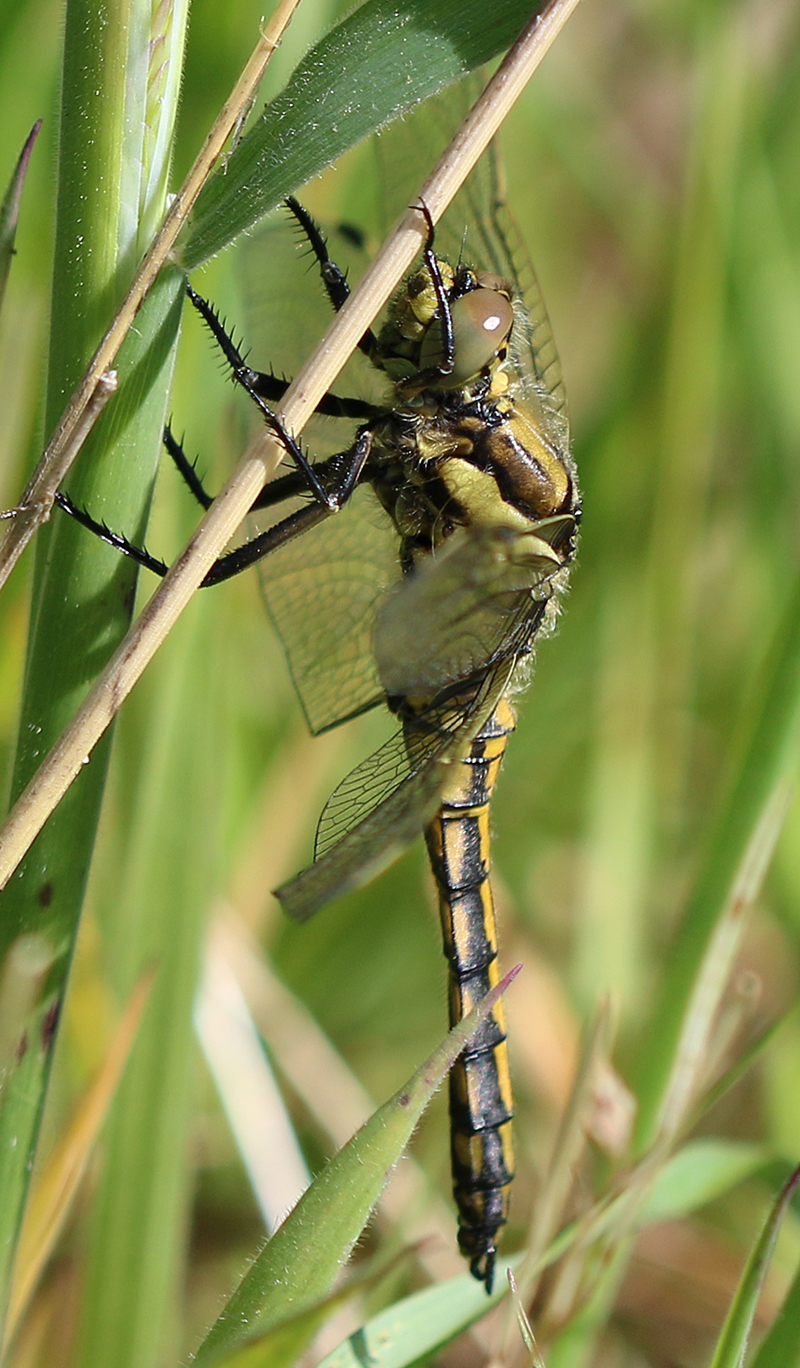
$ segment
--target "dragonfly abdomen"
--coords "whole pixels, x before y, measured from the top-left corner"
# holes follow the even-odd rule
[[[445,955],[448,961],[450,1022],[454,1026],[498,981],[496,922],[490,880],[489,806],[508,737],[516,722],[510,705],[503,698],[473,740],[467,756],[455,766],[437,814],[426,829],[426,841],[438,890]],[[450,1072],[451,1157],[454,1195],[459,1214],[459,1247],[470,1260],[471,1272],[491,1290],[498,1230],[508,1219],[509,1191],[514,1172],[512,1130],[513,1102],[507,1054],[503,1003],[498,1001]]]

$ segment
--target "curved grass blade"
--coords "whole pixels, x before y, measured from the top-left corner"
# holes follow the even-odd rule
[[[37,120],[33,126],[24,145],[0,208],[0,309],[2,305],[14,250],[14,245],[21,198],[30,157],[41,126],[41,120]]]
[[[527,0],[497,0],[489,24],[482,0],[373,0],[368,1],[325,36],[301,61],[283,92],[267,106],[259,120],[239,142],[222,171],[218,170],[200,195],[178,254],[184,268],[193,269],[255,225],[293,189],[315,176],[348,149],[419,102],[507,48],[531,14]]]
[[[787,598],[785,611],[777,625],[763,677],[762,691],[753,709],[747,747],[736,772],[674,946],[659,1005],[650,1030],[648,1048],[641,1057],[647,1059],[647,1071],[640,1084],[639,1138],[642,1149],[653,1139],[667,1106],[667,1087],[684,1019],[695,990],[695,983],[716,935],[725,933],[725,918],[738,917],[740,924],[747,899],[754,897],[785,813],[785,795],[796,776],[800,746],[800,578]],[[729,934],[730,945],[737,943]]]
[[[784,1186],[774,1204],[759,1238],[748,1260],[714,1353],[710,1368],[743,1368],[756,1307],[781,1223],[800,1180],[800,1168],[796,1168]]]
[[[99,1132],[130,1054],[155,973],[150,969],[143,974],[131,995],[101,1068],[83,1095],[69,1124],[35,1182],[26,1209],[14,1269],[3,1347],[8,1347],[64,1226]]]
[[[752,1368],[797,1368],[800,1363],[800,1268],[790,1288],[787,1293],[780,1311],[770,1330],[762,1342],[752,1362]]]
[[[406,1085],[378,1109],[351,1141],[331,1159],[257,1258],[202,1343],[194,1361],[198,1368],[211,1368],[258,1333],[264,1333],[324,1298],[362,1231],[388,1177],[434,1091],[517,971],[513,971],[449,1035]]]

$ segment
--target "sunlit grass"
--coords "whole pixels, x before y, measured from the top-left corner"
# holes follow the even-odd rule
[[[563,360],[585,508],[580,554],[557,637],[542,644],[496,798],[494,823],[503,964],[524,963],[507,999],[518,1116],[519,1171],[506,1250],[521,1246],[577,1058],[580,1032],[601,994],[611,992],[618,1069],[652,1107],[664,1073],[650,1027],[671,969],[670,949],[747,737],[765,659],[797,578],[799,513],[800,202],[795,184],[800,112],[796,15],[777,4],[764,8],[587,8],[574,17],[503,134],[510,200],[535,260]],[[210,591],[122,715],[47,1119],[47,1146],[102,1059],[147,947],[148,928],[174,928],[171,999],[190,1070],[156,1050],[128,1076],[121,1105],[176,1131],[180,1151],[167,1202],[159,1203],[155,1175],[124,1167],[137,1137],[112,1118],[95,1171],[32,1311],[18,1363],[104,1363],[103,1335],[118,1339],[120,1364],[177,1363],[215,1316],[265,1233],[225,1121],[189,1035],[188,1005],[208,914],[258,940],[298,1009],[276,1008],[263,981],[248,990],[312,1170],[361,1120],[361,1108],[390,1096],[443,1034],[444,969],[421,849],[302,929],[285,925],[268,890],[307,861],[318,811],[337,779],[371,747],[372,719],[313,743],[308,740],[254,582]],[[768,880],[749,919],[727,999],[722,1070],[783,1012],[789,1015],[751,1069],[699,1124],[701,1135],[733,1143],[718,1153],[713,1199],[695,1212],[685,1184],[634,1247],[605,1250],[612,1272],[594,1304],[578,1277],[583,1318],[573,1318],[564,1275],[556,1289],[571,1328],[563,1332],[552,1302],[531,1317],[547,1364],[705,1365],[771,1198],[797,1155],[800,1024],[796,1013],[800,808],[793,805]],[[47,119],[28,182],[0,340],[7,403],[0,422],[2,500],[13,503],[37,435],[47,291],[53,125]],[[447,1195],[447,1121],[441,1097],[425,1116],[411,1148],[427,1174],[370,1229],[359,1255],[392,1251],[417,1236],[419,1212],[434,1235],[418,1256],[443,1277],[460,1271]],[[51,6],[29,4],[4,31],[0,52],[1,180],[9,171],[33,119],[51,110],[59,22]],[[242,449],[244,421],[202,333],[189,325],[170,408],[215,489]],[[187,163],[250,47],[260,13],[244,5],[195,7],[177,161]],[[152,1255],[153,1304],[168,1308],[150,1344],[124,1337],[133,1277],[110,1236],[138,1217]],[[0,602],[0,738],[5,758],[13,746],[23,638],[24,571]],[[355,154],[304,194],[326,220],[369,218],[368,158]],[[190,526],[195,510],[165,470],[147,542],[167,559]],[[235,250],[216,260],[198,283],[236,323],[247,315]],[[800,1235],[790,1216],[758,1314],[766,1325],[793,1273]],[[627,1165],[625,1149],[618,1159],[596,1148],[586,1155],[571,1219]],[[386,1299],[422,1284],[414,1260],[386,1276]],[[335,16],[301,7],[309,41]],[[286,365],[280,336],[258,364]],[[318,1030],[337,1052],[320,1070]],[[382,1301],[375,1291],[353,1326]],[[69,1326],[83,1324],[77,1351]]]

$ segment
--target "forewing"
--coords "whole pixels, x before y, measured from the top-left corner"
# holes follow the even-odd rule
[[[249,364],[261,370],[273,370],[280,377],[292,379],[331,324],[334,312],[321,281],[318,264],[293,215],[281,207],[262,229],[243,241],[237,259],[244,292],[246,337]],[[387,397],[386,381],[360,352],[354,352],[336,381],[335,392],[382,405]],[[324,225],[329,252],[353,286],[369,263],[369,253],[355,241],[355,229]],[[332,419],[313,418],[304,430],[304,441],[318,457],[350,445],[354,424]]]
[[[535,633],[550,594],[552,577],[561,569],[562,560],[547,542],[532,533],[519,534],[500,527],[477,527],[448,539],[440,550],[387,596],[376,618],[373,643],[379,678],[387,694],[405,695],[441,689],[492,667],[498,660],[524,651]]]
[[[292,676],[312,733],[318,733],[363,712],[384,699],[372,647],[372,636],[377,610],[400,575],[397,534],[369,488],[358,489],[343,510],[266,557],[261,563],[261,582],[267,609],[284,646]]]
[[[399,575],[397,535],[369,489],[359,489],[344,510],[267,556],[260,564],[260,578],[268,611],[285,649],[292,677],[312,732],[319,733],[381,702],[383,695],[371,650],[371,634],[378,603]],[[243,244],[239,260],[246,300],[246,332],[249,364],[289,380],[330,324],[333,311],[319,276],[319,268],[292,215],[281,209],[267,226]],[[353,421],[315,417],[301,439],[312,461],[349,449],[357,427]],[[379,403],[385,396],[385,382],[364,357],[357,353],[339,379],[338,393]],[[349,231],[330,229],[327,243],[336,262],[356,279],[368,259]],[[251,519],[253,534],[300,506],[297,500],[292,505]]]

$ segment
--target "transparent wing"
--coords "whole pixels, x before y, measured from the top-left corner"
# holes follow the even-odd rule
[[[243,242],[236,261],[241,274],[245,303],[245,328],[249,363],[260,370],[274,369],[277,375],[291,380],[330,325],[334,312],[321,282],[318,264],[290,211],[280,208],[261,230]],[[387,401],[386,380],[360,352],[354,352],[337,380],[335,391],[380,405]],[[355,230],[343,225],[330,227],[325,224],[325,234],[332,257],[345,273],[352,287],[369,264],[370,255],[356,238]],[[304,440],[318,456],[349,445],[354,425],[334,419],[314,418],[304,431]]]
[[[537,628],[551,591],[550,580],[561,569],[562,559],[536,531],[520,534],[488,525],[453,535],[440,550],[385,598],[376,619],[373,646],[380,681],[388,694],[403,696],[441,690],[454,682],[468,679],[500,660],[525,651]]]
[[[318,830],[314,864],[275,891],[285,910],[294,920],[304,921],[334,898],[371,880],[387,867],[418,835],[437,808],[451,762],[467,752],[469,744],[499,700],[508,683],[514,664],[508,663],[486,675],[480,686],[473,690],[469,707],[460,702],[441,705],[420,713],[409,726],[362,763],[339,785],[323,811]]]
[[[362,712],[384,700],[371,648],[372,629],[379,602],[400,574],[397,535],[369,489],[359,489],[344,510],[265,558],[258,567],[267,609],[285,649],[290,670],[311,731],[316,734]],[[318,266],[291,215],[282,209],[265,228],[243,243],[240,264],[246,300],[246,332],[250,365],[290,379],[328,327],[333,311],[320,281]],[[303,445],[315,461],[348,448],[354,439],[355,422],[316,416],[303,432]],[[385,379],[357,352],[337,381],[337,393],[381,404],[386,398]],[[357,279],[369,258],[349,229],[326,229],[331,254],[352,280]],[[253,533],[261,532],[277,515],[261,514],[251,520]],[[300,504],[280,508],[281,518]]]
[[[569,435],[566,393],[550,322],[538,281],[522,238],[505,203],[502,164],[496,144],[491,144],[436,229],[436,250],[454,262],[462,258],[466,263],[510,279],[518,291],[517,318],[511,345],[527,401],[540,411],[543,426],[556,445],[566,450]],[[426,100],[404,120],[396,123],[375,139],[387,228],[419,192],[420,167],[432,166],[482,89],[482,76],[475,71],[443,94]]]
[[[408,707],[404,729],[360,764],[337,788],[322,813],[317,833],[314,864],[277,892],[288,913],[303,920],[329,900],[377,875],[414,838],[436,809],[450,762],[464,752],[506,687],[520,655],[525,653],[535,636],[562,561],[543,536],[509,534],[505,529],[479,528],[449,542],[441,555],[404,580],[383,600],[376,617],[372,643],[380,682],[387,693],[406,698],[416,690],[434,696],[428,706]],[[541,531],[552,534],[556,529],[542,524]]]
[[[285,649],[292,677],[312,733],[319,733],[385,700],[371,643],[377,611],[400,575],[397,534],[369,488],[360,488],[342,511],[261,561],[261,582],[267,609]]]

